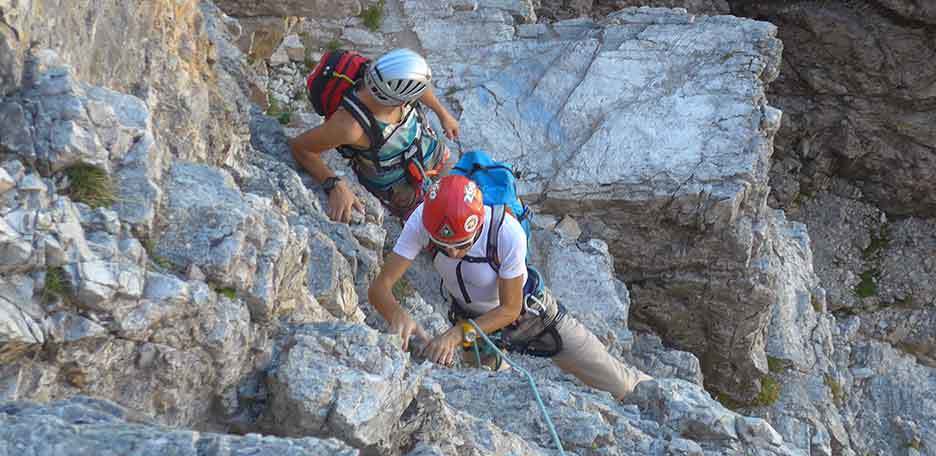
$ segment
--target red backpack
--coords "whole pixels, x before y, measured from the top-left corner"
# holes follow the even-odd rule
[[[341,104],[343,95],[350,88],[362,77],[370,60],[353,51],[339,50],[333,50],[325,53],[306,81],[308,96],[316,112],[327,119],[336,111]]]

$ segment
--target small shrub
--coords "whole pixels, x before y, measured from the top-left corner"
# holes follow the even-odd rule
[[[275,98],[271,97],[269,99],[269,106],[266,114],[276,119],[279,123],[283,125],[287,125],[291,121],[291,117],[292,113],[280,107],[279,102]]]
[[[81,164],[67,168],[64,172],[68,179],[69,183],[67,194],[72,200],[84,203],[93,208],[110,206],[116,202],[116,187],[109,175],[102,169],[87,164]]]
[[[770,372],[774,373],[778,373],[782,372],[785,368],[785,362],[781,359],[768,356],[767,358],[768,368]]]
[[[714,395],[714,399],[720,403],[726,408],[733,411],[739,411],[747,405],[742,402],[734,400],[727,395],[723,393],[718,393]]]
[[[838,382],[830,375],[825,375],[824,382],[829,389],[832,396],[833,400],[836,404],[840,405],[844,402],[845,398],[845,394],[842,385]]]
[[[780,383],[774,378],[768,376],[761,379],[761,389],[755,397],[749,401],[741,401],[733,399],[726,394],[719,392],[714,395],[714,399],[721,403],[727,409],[737,412],[743,412],[752,407],[764,407],[772,405],[779,399],[781,387]]]
[[[361,17],[365,26],[372,31],[378,31],[383,19],[383,12],[385,4],[385,0],[379,0],[376,5],[372,5],[364,9],[361,14]]]
[[[780,398],[781,384],[775,379],[769,376],[763,378],[761,381],[761,390],[751,405],[759,407],[765,407],[773,404]]]
[[[885,225],[880,227],[878,233],[871,232],[869,245],[863,251],[862,255],[864,260],[869,260],[874,258],[889,245],[890,241],[887,230],[887,226]]]
[[[51,267],[46,270],[45,282],[42,294],[42,298],[44,302],[49,303],[56,297],[67,298],[71,291],[70,285],[66,278],[63,267]]]
[[[877,278],[877,271],[872,269],[871,270],[867,270],[861,273],[861,281],[855,286],[854,291],[859,298],[866,298],[877,294],[877,286],[876,282]]]
[[[156,245],[154,239],[148,237],[142,241],[144,249],[147,253],[147,255],[151,261],[160,267],[165,270],[172,270],[174,266],[170,260],[164,257],[155,254]]]
[[[220,287],[215,289],[216,293],[229,299],[230,300],[236,300],[236,290],[231,287]]]

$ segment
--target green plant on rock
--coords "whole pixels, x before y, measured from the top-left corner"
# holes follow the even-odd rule
[[[156,247],[154,238],[146,237],[142,242],[144,249],[146,252],[149,259],[164,270],[171,271],[174,266],[170,260],[155,253]]]
[[[382,22],[383,18],[385,4],[385,0],[380,0],[375,4],[369,6],[363,10],[360,16],[362,19],[365,26],[372,31],[378,31]]]
[[[767,356],[768,369],[772,373],[779,373],[785,371],[785,363],[782,359],[769,356]]]
[[[292,114],[289,110],[282,108],[276,98],[273,97],[269,97],[269,106],[267,110],[266,114],[276,119],[280,124],[285,125],[290,123]]]
[[[68,179],[67,195],[74,201],[82,202],[93,208],[110,206],[116,202],[116,187],[113,181],[105,171],[97,167],[85,164],[81,164],[66,168],[64,172]]]
[[[222,287],[215,290],[218,294],[227,298],[230,300],[236,300],[236,290],[231,287]]]
[[[67,299],[71,292],[71,288],[69,283],[66,278],[64,268],[60,267],[49,267],[46,271],[44,287],[42,293],[42,298],[44,302],[48,303],[52,301],[57,297]]]
[[[770,376],[761,379],[761,389],[755,397],[749,401],[740,401],[732,398],[726,394],[719,392],[714,395],[714,399],[721,403],[727,409],[738,412],[753,407],[765,407],[773,404],[780,398],[781,385],[778,380]]]
[[[870,234],[870,240],[869,244],[862,253],[863,259],[867,261],[873,259],[889,245],[890,241],[887,229],[887,225],[882,225],[876,234],[873,230]]]
[[[877,278],[878,272],[872,268],[861,273],[860,277],[861,279],[854,289],[855,294],[860,298],[865,298],[873,296],[877,294]]]
[[[780,396],[781,386],[779,382],[772,377],[768,376],[761,379],[761,390],[750,405],[757,407],[765,407],[776,403]]]

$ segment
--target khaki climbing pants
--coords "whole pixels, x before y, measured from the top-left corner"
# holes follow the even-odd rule
[[[612,357],[600,340],[587,328],[572,316],[566,315],[558,324],[558,328],[563,344],[563,349],[551,359],[563,371],[573,375],[590,387],[610,392],[616,400],[621,400],[625,396],[633,392],[638,383],[653,378],[634,367],[626,365],[616,358]]]
[[[627,365],[610,355],[603,343],[586,327],[571,315],[566,314],[555,324],[562,343],[561,350],[551,358],[560,369],[576,377],[588,386],[608,392],[618,401],[633,391],[638,383],[653,378],[634,367]],[[548,350],[551,337],[539,337],[545,328],[544,321],[550,321],[559,311],[559,306],[550,290],[545,287],[537,306],[546,317],[542,318],[529,309],[521,316],[516,325],[506,328],[502,332],[504,337],[512,342],[533,341],[530,346],[542,350]]]

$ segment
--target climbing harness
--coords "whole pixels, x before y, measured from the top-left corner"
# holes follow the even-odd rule
[[[564,450],[558,435],[541,398],[534,380],[531,374],[508,358],[488,337],[476,322],[472,319],[466,320],[473,326],[479,336],[487,343],[488,347],[496,353],[500,357],[506,360],[509,365],[523,373],[528,381],[538,405],[546,423],[551,436],[561,456],[565,456]]]

